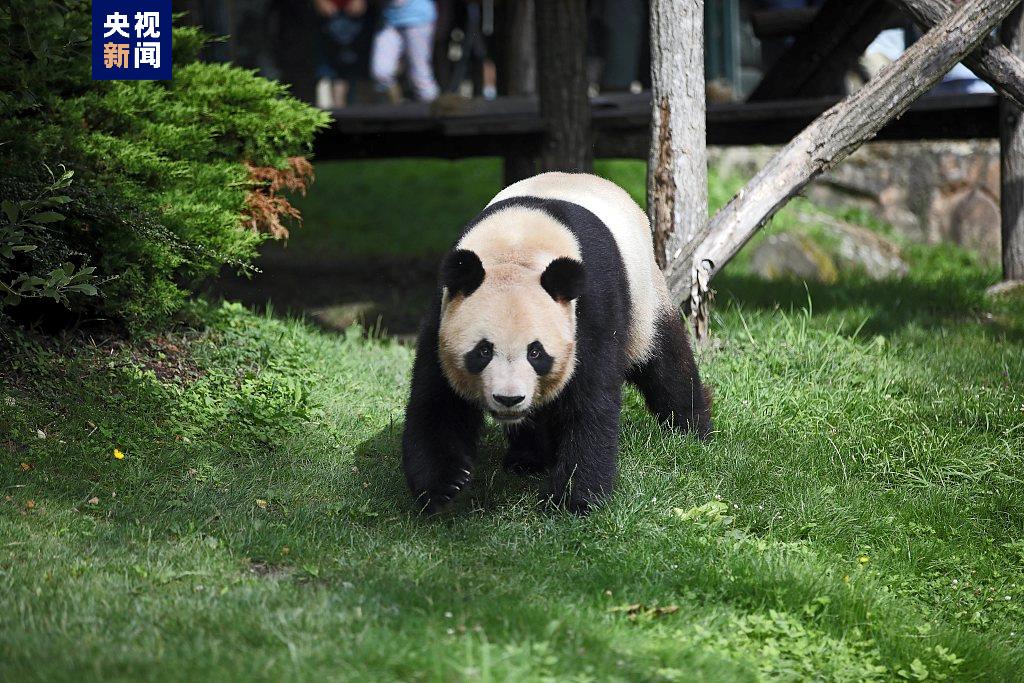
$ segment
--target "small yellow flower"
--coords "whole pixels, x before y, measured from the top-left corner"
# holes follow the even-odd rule
[[[261,499],[256,499],[255,501],[258,507],[262,509],[266,509],[268,505],[268,501]]]
[[[850,577],[849,575],[845,575],[843,578],[844,583],[849,583],[850,581]]]
[[[114,448],[113,453],[113,457],[118,460],[122,460],[125,458],[125,454],[120,450],[116,448]]]
[[[869,556],[865,554],[859,556],[858,561],[862,566],[868,564],[870,560]]]

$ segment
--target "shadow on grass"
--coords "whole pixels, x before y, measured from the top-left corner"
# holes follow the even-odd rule
[[[341,258],[311,258],[271,245],[257,264],[262,271],[247,279],[227,271],[206,287],[206,294],[238,302],[256,310],[264,310],[269,306],[284,316],[301,316],[327,330],[341,331],[354,324],[399,337],[414,335],[435,291],[439,256],[382,256],[359,259]]]
[[[318,257],[269,245],[259,263],[262,272],[248,279],[227,273],[209,285],[207,292],[263,311],[269,306],[284,315],[300,315],[328,330],[342,330],[353,324],[401,338],[414,335],[435,291],[438,255],[398,256],[381,255],[359,259]],[[736,270],[727,270],[714,283],[719,308],[731,304],[747,309],[798,311],[810,305],[815,313],[869,312],[869,316],[861,330],[862,335],[891,335],[912,324],[928,329],[961,322],[981,323],[990,335],[1016,341],[1024,340],[1024,329],[1002,316],[989,313],[984,291],[992,279],[980,271],[965,271],[925,280],[911,277],[900,280],[876,281],[846,273],[838,283],[828,284],[795,280],[769,280]]]
[[[1014,341],[1024,341],[1024,329],[1005,318],[987,313],[984,296],[985,287],[991,283],[982,276],[951,281],[922,281],[910,279],[888,281],[848,278],[836,284],[828,284],[790,280],[770,280],[746,274],[724,273],[713,285],[717,292],[716,301],[718,305],[729,304],[745,309],[790,311],[811,308],[816,315],[870,309],[870,314],[860,331],[860,335],[893,335],[909,325],[917,325],[927,329],[958,323],[981,323],[990,335]]]
[[[501,464],[507,447],[504,436],[498,428],[488,425],[483,431],[474,466],[470,486],[455,499],[450,507],[434,518],[439,519],[468,512],[488,512],[518,500],[525,499],[532,502],[539,499],[538,493],[542,477],[515,475],[505,472]],[[419,510],[408,489],[401,468],[401,439],[404,423],[395,423],[380,430],[356,448],[356,459],[370,489],[380,494],[392,507],[411,514],[418,514]]]

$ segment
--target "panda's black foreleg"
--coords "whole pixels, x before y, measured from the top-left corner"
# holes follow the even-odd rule
[[[612,493],[617,475],[617,462],[621,405],[621,382],[612,382],[598,391],[576,391],[564,404],[558,419],[556,463],[542,492],[542,498],[557,505],[563,505],[575,514],[586,514]]]
[[[702,384],[686,330],[679,315],[674,312],[665,312],[656,323],[656,337],[652,355],[643,365],[633,368],[627,378],[640,389],[648,408],[662,424],[670,425],[682,431],[694,431],[702,440],[710,435],[712,428],[710,395]]]
[[[452,394],[452,400],[444,400],[439,404],[427,405],[423,402],[411,401],[407,410],[403,439],[403,468],[409,488],[416,500],[416,504],[425,512],[433,514],[448,503],[468,485],[476,453],[477,438],[482,420],[482,414]]]
[[[402,465],[407,482],[419,508],[428,513],[436,512],[450,501],[468,485],[476,453],[478,436],[483,417],[480,410],[454,393],[441,371],[437,359],[436,331],[427,328],[421,336],[418,346],[402,441]]]
[[[555,461],[555,446],[546,421],[540,416],[535,416],[522,423],[505,428],[508,445],[508,449],[503,464],[506,471],[518,474],[538,474],[551,469]]]

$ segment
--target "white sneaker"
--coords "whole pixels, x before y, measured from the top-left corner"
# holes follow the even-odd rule
[[[331,79],[327,78],[322,78],[317,81],[316,88],[315,102],[317,107],[325,110],[332,109],[334,105],[332,83]]]

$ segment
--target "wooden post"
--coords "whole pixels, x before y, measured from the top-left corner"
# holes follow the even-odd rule
[[[534,0],[517,0],[501,4],[502,17],[499,25],[498,78],[498,93],[502,96],[524,96],[536,94],[537,64],[534,13]],[[531,176],[536,172],[536,161],[537,151],[533,149],[512,149],[504,156],[504,182],[506,186]]]
[[[652,101],[651,139],[647,183],[648,211],[652,225],[656,261],[663,269],[707,222],[706,108],[704,72],[704,0],[652,0],[650,10]],[[706,307],[687,311],[698,337],[706,324]]]
[[[1021,108],[1004,98],[1001,102],[1000,117],[1002,259],[1004,280],[1024,282],[1024,114]],[[1015,56],[1024,57],[1024,6],[1020,6],[1004,21],[1001,32],[1003,42]]]
[[[591,132],[591,117],[585,59],[586,37],[586,0],[543,0],[535,3],[540,111],[546,129],[538,165],[538,171],[591,171],[593,164],[593,144]]]
[[[988,32],[1006,17],[1021,0],[964,0],[955,10],[862,88],[823,114],[770,160],[766,166],[708,224],[669,266],[666,273],[673,299],[679,304],[688,303],[691,309],[701,305],[707,291],[707,283],[735,254],[786,202],[816,176],[833,167],[872,137],[888,122],[904,113],[910,104],[932,87],[949,69],[977,46]]]

